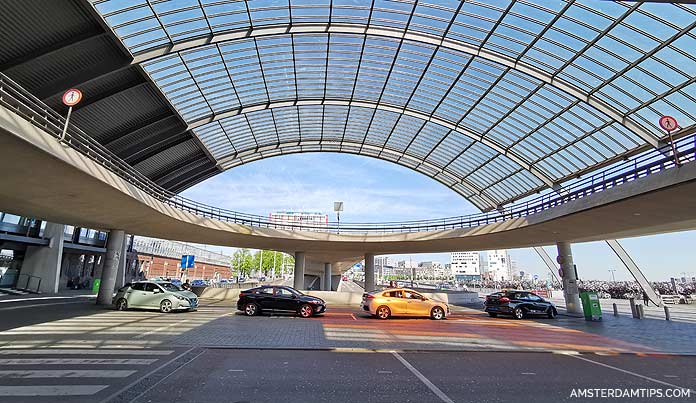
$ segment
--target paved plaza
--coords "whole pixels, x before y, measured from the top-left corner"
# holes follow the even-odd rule
[[[533,396],[536,402],[568,400],[574,388],[696,388],[696,348],[687,336],[694,333],[694,323],[607,317],[603,322],[590,322],[561,315],[555,320],[490,318],[476,307],[453,307],[453,313],[447,320],[411,319],[376,320],[353,306],[332,306],[324,316],[304,320],[290,315],[241,316],[230,301],[205,300],[198,312],[163,314],[151,311],[117,311],[96,306],[91,298],[70,298],[57,305],[52,299],[1,303],[0,311],[6,319],[0,328],[0,402],[161,402],[174,400],[193,402],[234,401],[305,401],[432,402],[475,401],[501,401],[500,391],[515,395]],[[540,381],[546,385],[544,395],[538,393]],[[621,401],[653,401],[635,398]]]

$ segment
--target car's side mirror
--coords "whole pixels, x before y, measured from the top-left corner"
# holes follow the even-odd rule
[[[292,295],[292,299],[296,299],[299,297],[297,295],[293,294]]]
[[[162,291],[160,289],[156,288],[155,290],[154,288],[154,293],[159,293]]]

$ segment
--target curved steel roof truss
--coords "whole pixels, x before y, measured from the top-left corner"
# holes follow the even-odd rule
[[[696,122],[696,60],[689,50],[696,47],[696,10],[688,5],[604,2],[599,0],[551,2],[533,1],[378,0],[361,2],[336,0],[274,2],[205,0],[139,0],[126,4],[111,0],[91,0],[96,9],[147,72],[224,169],[270,155],[333,149],[390,160],[433,177],[484,208],[500,205],[607,164],[646,147],[657,147],[664,136],[657,126],[658,116],[672,114],[686,127]]]

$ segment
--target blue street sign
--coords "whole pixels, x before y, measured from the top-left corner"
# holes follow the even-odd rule
[[[182,255],[181,264],[181,268],[183,269],[194,268],[194,262],[195,258],[194,255]]]
[[[539,277],[538,274],[534,274],[533,278],[535,281],[538,280]]]

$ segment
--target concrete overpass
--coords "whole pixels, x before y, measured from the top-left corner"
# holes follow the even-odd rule
[[[696,193],[696,165],[693,161],[693,151],[687,152],[682,166],[646,176],[525,217],[513,218],[473,227],[424,232],[343,234],[309,231],[291,231],[237,224],[204,217],[172,207],[130,183],[123,174],[118,175],[85,154],[63,144],[47,131],[4,106],[0,110],[0,157],[5,163],[4,173],[0,178],[0,188],[13,190],[0,193],[0,210],[90,228],[118,229],[129,233],[190,242],[304,253],[306,261],[305,274],[325,275],[329,263],[334,274],[352,263],[375,254],[438,252],[529,247],[548,244],[581,242],[629,237],[692,229],[696,228],[696,211],[693,207],[693,197]]]

